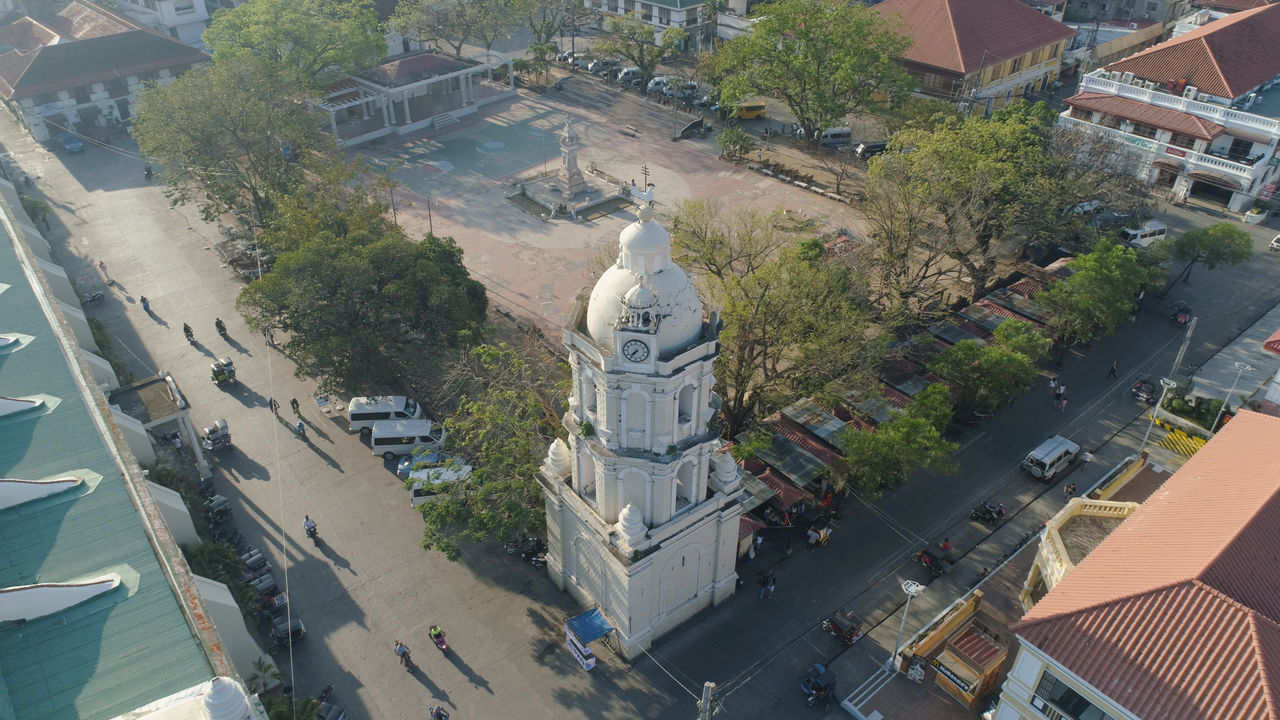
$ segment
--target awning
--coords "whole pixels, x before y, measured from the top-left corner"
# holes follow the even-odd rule
[[[1082,92],[1064,100],[1065,105],[1104,114],[1203,140],[1212,140],[1227,132],[1224,126],[1185,112],[1160,107],[1136,100],[1106,93]]]
[[[797,487],[781,477],[771,469],[769,469],[755,476],[775,491],[776,495],[769,502],[784,509],[798,502],[812,500],[813,496],[804,490]]]
[[[740,515],[740,523],[738,539],[740,541],[751,536],[756,532],[768,526],[765,523],[746,514]]]
[[[580,644],[584,646],[610,634],[614,629],[597,607],[579,616],[572,618],[566,623],[566,627],[578,640]]]
[[[1175,173],[1181,173],[1185,168],[1185,164],[1181,161],[1164,158],[1158,158],[1152,161],[1153,166]]]
[[[1198,170],[1187,173],[1187,175],[1190,179],[1206,182],[1211,184],[1238,192],[1242,190],[1242,186],[1240,182],[1223,174],[1215,172],[1202,170]]]
[[[1268,338],[1263,344],[1264,349],[1277,354],[1280,354],[1280,330],[1278,330]]]

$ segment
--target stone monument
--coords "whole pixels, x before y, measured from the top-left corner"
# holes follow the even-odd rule
[[[585,192],[588,186],[578,166],[577,159],[577,154],[579,147],[579,138],[572,124],[572,117],[566,113],[565,126],[559,138],[561,148],[562,162],[557,178],[560,194],[567,201],[571,200],[580,193]]]

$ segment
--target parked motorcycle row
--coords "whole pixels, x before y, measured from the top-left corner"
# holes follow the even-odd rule
[[[547,545],[542,539],[535,536],[529,536],[522,532],[518,537],[506,543],[505,548],[507,553],[512,555],[519,554],[522,560],[530,563],[536,568],[546,568],[546,559]]]

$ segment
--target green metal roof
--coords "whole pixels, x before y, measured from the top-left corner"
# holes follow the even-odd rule
[[[53,333],[51,325],[23,271],[10,237],[0,233],[0,332],[29,335],[34,339],[20,349],[0,353],[0,396],[52,398],[49,410],[0,419],[0,478],[43,479],[87,472],[102,475],[100,483],[0,511],[0,587],[82,579],[116,571],[123,579],[120,587],[67,610],[25,623],[0,623],[0,719],[53,720],[114,717],[212,678],[214,671],[191,629],[144,530],[144,520],[131,499],[118,466],[97,423],[87,393]]]

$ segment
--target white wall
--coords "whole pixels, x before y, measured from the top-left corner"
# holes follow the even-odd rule
[[[201,541],[197,534],[187,507],[178,492],[147,480],[148,488],[160,511],[164,522],[175,542],[180,546],[197,546]],[[113,412],[115,422],[120,423],[122,413]]]
[[[246,680],[254,674],[254,663],[260,659],[274,664],[271,658],[261,650],[246,628],[243,617],[228,588],[224,584],[193,574],[194,582],[210,619],[216,628],[227,655],[242,680]],[[276,680],[266,685],[266,690],[279,685],[280,681]]]

